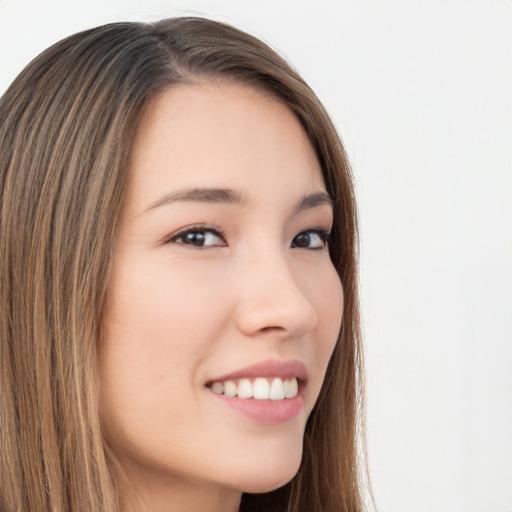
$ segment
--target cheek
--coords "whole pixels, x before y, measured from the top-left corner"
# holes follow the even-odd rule
[[[311,360],[315,361],[315,370],[310,377],[310,381],[308,386],[312,404],[315,402],[320,392],[329,361],[334,350],[341,328],[344,302],[343,289],[338,274],[332,266],[323,270],[315,281],[310,283],[308,294],[317,314],[318,323],[315,332],[314,342],[310,344]]]
[[[217,286],[210,281],[194,279],[185,271],[171,273],[165,266],[151,266],[145,271],[132,263],[129,268],[138,268],[138,273],[123,272],[120,267],[112,277],[105,316],[100,358],[102,406],[112,423],[122,430],[144,429],[148,418],[152,421],[166,423],[177,414],[186,415],[191,403],[186,397],[191,398],[197,388],[197,368],[212,350],[225,313],[220,310],[227,304],[218,300]],[[201,284],[209,281],[209,287]]]
[[[223,304],[218,300],[217,285],[211,280],[215,273],[209,272],[207,280],[180,267],[180,272],[160,266],[147,265],[146,270],[132,263],[131,268],[137,268],[137,274],[119,271],[113,277],[105,315],[105,336],[104,345],[109,346],[116,345],[125,353],[129,348],[135,360],[142,356],[158,358],[162,355],[167,355],[162,362],[171,360],[175,367],[178,354],[190,352],[200,352],[201,345],[209,343],[204,326],[214,327],[211,322],[220,318],[219,310]],[[170,358],[171,353],[176,357]]]
[[[324,300],[323,309],[323,318],[320,324],[323,331],[320,356],[322,359],[322,364],[324,368],[324,375],[327,368],[327,365],[334,350],[341,328],[343,312],[343,292],[341,284],[337,275],[333,281],[330,297],[330,301]]]
[[[317,339],[320,343],[321,351],[331,352],[334,348],[341,326],[342,321],[344,298],[342,285],[339,277],[333,265],[330,263],[317,269],[317,272],[310,272],[306,284],[306,289],[304,293],[308,296],[317,314],[318,323],[317,324]]]

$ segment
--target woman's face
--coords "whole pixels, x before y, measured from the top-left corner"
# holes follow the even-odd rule
[[[325,239],[334,218],[316,155],[300,123],[288,108],[255,88],[223,82],[176,86],[151,100],[138,128],[130,160],[130,176],[109,287],[101,350],[101,402],[107,440],[126,474],[142,487],[166,487],[176,493],[187,486],[232,491],[265,492],[284,484],[292,478],[300,465],[304,427],[319,393],[340,328],[343,297],[341,283],[329,257]],[[254,392],[258,398],[241,398]]]

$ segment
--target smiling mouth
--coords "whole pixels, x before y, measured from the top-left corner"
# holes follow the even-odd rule
[[[297,395],[299,387],[299,382],[296,376],[288,379],[283,379],[279,377],[268,378],[260,377],[252,379],[247,378],[210,382],[205,385],[212,391],[217,394],[233,398],[246,399],[267,400],[278,401],[293,398]]]
[[[304,390],[308,382],[308,370],[303,362],[296,360],[269,360],[262,361],[214,378],[206,382],[206,388],[215,402],[237,414],[239,414],[253,422],[266,426],[285,424],[298,418],[305,409],[304,398]]]

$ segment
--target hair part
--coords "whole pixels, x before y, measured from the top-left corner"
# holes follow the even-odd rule
[[[50,47],[27,66],[0,100],[0,470],[0,511],[42,512],[76,510],[119,510],[114,463],[103,438],[99,407],[98,360],[102,313],[127,179],[127,169],[134,134],[147,102],[160,90],[200,79],[228,79],[265,91],[289,107],[301,122],[318,156],[328,192],[335,202],[333,237],[329,252],[343,284],[345,302],[340,336],[327,370],[324,386],[306,427],[303,461],[298,473],[288,485],[267,494],[243,496],[241,510],[333,512],[364,510],[361,492],[358,435],[363,435],[363,373],[358,301],[357,264],[357,212],[352,177],[346,154],[332,122],[313,92],[285,60],[263,42],[231,26],[201,18],[182,17],[152,23],[115,23],[78,33]]]

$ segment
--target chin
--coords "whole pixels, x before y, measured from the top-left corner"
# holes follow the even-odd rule
[[[255,494],[270,492],[287,484],[297,474],[301,461],[301,453],[297,453],[280,460],[270,460],[261,467],[252,467],[242,476],[245,478],[239,480],[239,484],[237,488],[246,493]],[[248,459],[246,464],[250,465],[250,460]]]

